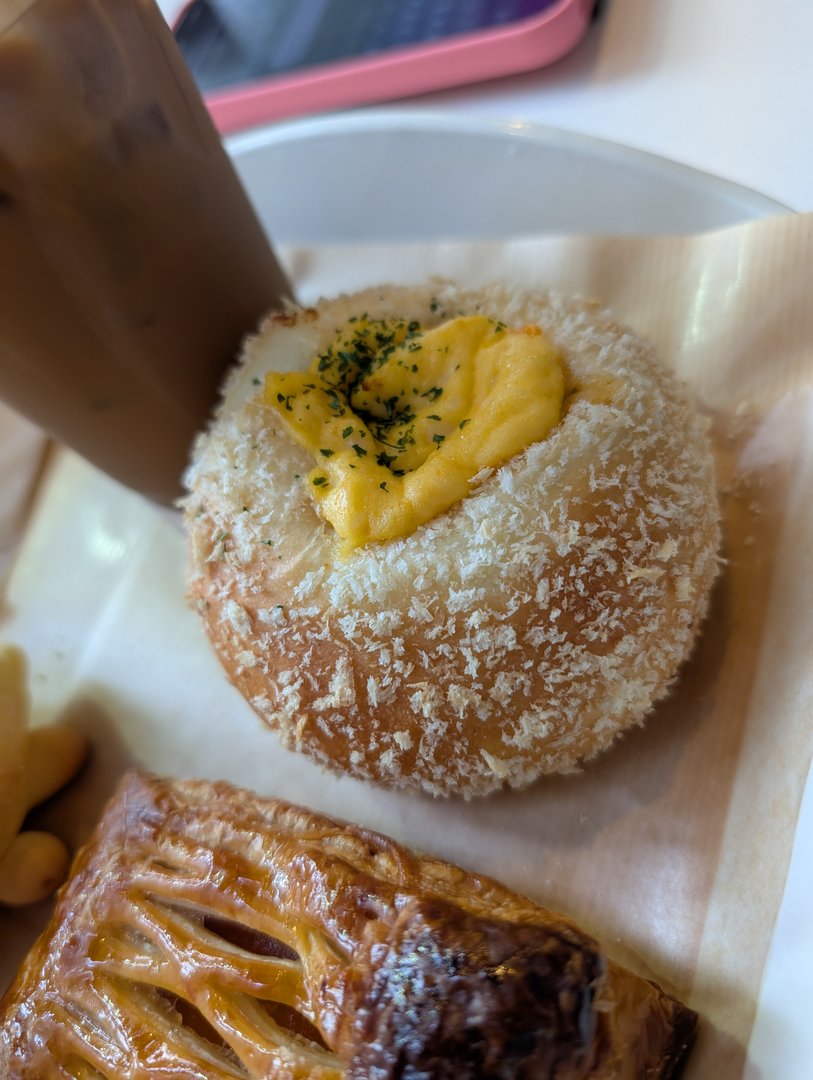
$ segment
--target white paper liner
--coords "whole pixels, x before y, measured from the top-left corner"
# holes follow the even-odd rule
[[[545,781],[528,790],[468,804],[397,795],[323,774],[308,762],[283,751],[224,680],[183,595],[183,542],[177,525],[67,453],[54,462],[9,582],[4,635],[23,644],[32,656],[39,720],[64,715],[88,730],[97,746],[95,763],[79,783],[41,816],[74,843],[86,836],[117,775],[131,761],[170,774],[219,776],[383,829],[400,839],[490,874],[581,921],[621,960],[652,975],[702,1013],[701,1035],[687,1077],[741,1077],[766,955],[781,897],[813,743],[813,578],[809,570],[813,521],[813,215],[773,219],[695,238],[544,238],[503,243],[332,249],[286,253],[302,301],[382,282],[409,282],[440,273],[472,284],[497,279],[594,298],[655,343],[662,359],[692,384],[713,425],[725,526],[725,569],[702,637],[672,696],[638,730],[578,776]],[[4,984],[46,908],[0,918],[0,980]]]

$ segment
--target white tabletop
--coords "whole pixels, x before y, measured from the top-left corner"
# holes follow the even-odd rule
[[[800,211],[813,211],[813,85],[809,56],[813,33],[813,2],[805,0],[604,0],[602,14],[570,56],[541,71],[423,96],[400,103],[405,107],[539,123],[605,138],[664,156],[743,184]],[[169,16],[182,6],[183,0],[158,0]]]

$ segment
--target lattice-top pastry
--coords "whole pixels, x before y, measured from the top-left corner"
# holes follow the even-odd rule
[[[653,1080],[675,1076],[687,1054],[697,1016],[654,984],[606,960],[595,941],[567,921],[488,879],[407,850],[379,834],[221,784],[198,781],[168,783],[133,772],[124,779],[94,837],[78,856],[53,918],[0,1006],[0,1076],[14,1078],[238,1080],[244,1078],[343,1080],[522,1078],[538,1080]]]

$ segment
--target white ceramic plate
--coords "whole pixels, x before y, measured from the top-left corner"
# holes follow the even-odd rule
[[[262,219],[277,245],[468,238],[496,239],[533,233],[695,233],[788,211],[785,206],[747,189],[669,161],[593,138],[517,122],[480,122],[393,110],[374,110],[269,127],[233,137],[227,143]]]
[[[176,519],[151,508],[70,454],[60,454],[46,479],[7,588],[3,635],[21,643],[31,654],[37,719],[72,715],[91,733],[97,753],[88,775],[45,813],[45,820],[73,841],[85,837],[122,769],[134,761],[165,774],[221,776],[378,828],[529,891],[544,894],[544,872],[536,864],[534,831],[517,825],[516,803],[499,798],[470,805],[448,804],[439,830],[436,803],[372,790],[353,781],[326,776],[307,761],[280,749],[226,682],[183,596],[183,541]],[[595,140],[519,124],[477,124],[396,111],[375,111],[274,127],[236,137],[228,146],[266,227],[278,246],[449,238],[494,238],[538,232],[695,232],[783,212],[781,205],[752,192],[676,165]],[[807,1080],[813,1052],[799,1054],[800,1040],[811,1037],[802,1010],[804,994],[789,1002],[782,997],[788,948],[772,951],[760,1017],[783,1017],[781,1039],[770,1023],[757,1022],[752,1049],[753,1079]],[[0,922],[0,989],[47,915],[44,906]],[[776,937],[787,934],[802,907],[789,894]],[[782,1046],[796,1047],[782,1059]]]

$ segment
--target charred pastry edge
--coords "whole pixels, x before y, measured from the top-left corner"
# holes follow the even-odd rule
[[[395,921],[387,941],[368,951],[362,948],[352,967],[364,969],[361,978],[349,984],[351,1005],[343,1031],[349,1030],[348,1046],[341,1049],[351,1078],[401,1076],[406,1069],[430,1076],[453,1064],[456,1076],[513,1076],[530,1067],[541,1075],[575,1064],[587,1069],[595,1058],[599,1035],[596,1005],[606,967],[595,943],[558,930],[472,915],[444,900],[435,898],[408,902]]]
[[[233,1049],[249,1077],[288,1076],[283,1070],[306,1061],[313,1077],[362,1077],[372,1033],[364,1025],[370,982],[389,993],[387,961],[395,956],[394,1031],[384,1022],[380,1035],[398,1036],[399,1009],[408,1008],[398,946],[425,922],[438,957],[456,959],[456,934],[467,944],[471,926],[481,929],[473,969],[496,934],[495,960],[510,956],[511,941],[534,944],[573,956],[585,976],[575,982],[591,997],[594,1035],[590,1043],[540,1044],[542,1054],[572,1053],[572,1070],[555,1074],[575,1080],[612,1076],[611,1065],[645,1068],[653,1080],[668,1080],[687,1054],[697,1015],[655,985],[603,958],[595,941],[568,921],[489,879],[406,849],[383,835],[220,783],[204,781],[164,781],[134,771],[124,778],[93,837],[79,854],[50,923],[0,1005],[0,1064],[9,1080],[42,1072],[68,1059],[122,1080],[139,1068],[149,1070],[152,1049],[179,1070],[211,1050],[151,995],[149,981],[197,1009]],[[248,952],[220,942],[190,917],[196,911],[242,924],[253,933],[270,934],[298,954],[305,993],[328,1051],[289,1037],[277,1044],[244,1006],[236,1011],[232,988],[251,983],[262,998],[281,964],[291,973],[290,953]],[[415,1035],[413,1062],[437,1061],[436,1029]],[[394,1068],[404,1047],[378,1044],[377,1068]],[[455,1076],[504,1076],[501,1072],[464,1071],[465,1060]],[[234,1075],[216,1068],[222,1053],[212,1056],[211,1077]]]

